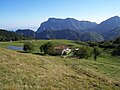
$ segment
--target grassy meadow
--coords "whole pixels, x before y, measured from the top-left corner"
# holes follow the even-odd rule
[[[62,58],[58,56],[47,56],[49,55],[44,56],[37,54],[33,54],[36,53],[40,53],[39,46],[49,41],[52,41],[56,43],[60,42],[63,43],[75,46],[81,46],[78,44],[74,43],[74,41],[66,40],[37,40],[33,41],[35,45],[35,50],[32,55],[32,53],[22,53],[17,51],[9,50],[8,51],[7,46],[23,46],[23,44],[27,41],[7,42],[0,42],[0,90],[120,90],[120,57],[114,57],[104,52],[100,56],[97,61],[94,61],[92,57],[88,60],[84,59],[70,58]]]

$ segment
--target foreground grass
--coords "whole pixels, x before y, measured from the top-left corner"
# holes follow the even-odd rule
[[[0,48],[0,89],[3,90],[91,90],[120,90],[120,59],[118,56],[117,58],[108,56],[107,57],[103,55],[96,62],[92,60],[72,59],[68,58],[64,58],[48,56],[43,56],[31,54],[23,53],[21,53],[9,50],[2,48]]]

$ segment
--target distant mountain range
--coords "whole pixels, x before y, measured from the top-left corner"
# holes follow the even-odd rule
[[[61,19],[54,18],[50,18],[46,21],[42,23],[41,24],[37,31],[36,32],[29,30],[18,30],[15,32],[20,33],[21,33],[25,35],[34,37],[38,39],[67,39],[74,40],[91,41],[96,41],[111,40],[115,38],[120,37],[120,18],[119,16],[115,16],[113,17],[112,17],[104,21],[99,24],[95,23],[96,22],[84,21],[79,21],[75,19],[71,18]]]

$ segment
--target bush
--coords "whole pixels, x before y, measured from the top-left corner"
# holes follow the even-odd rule
[[[116,44],[120,44],[120,38],[118,38],[113,42]]]
[[[34,44],[30,42],[28,42],[24,44],[23,50],[27,52],[32,53],[34,49]]]
[[[120,56],[120,45],[114,49],[112,53],[113,56]]]
[[[41,45],[40,48],[40,52],[44,52],[44,46],[46,45]]]
[[[91,57],[91,52],[92,52],[91,48],[90,48],[86,46],[82,46],[84,47],[79,47],[79,49],[78,50],[74,50],[74,55],[75,55],[80,58],[83,59],[83,58],[87,59]]]

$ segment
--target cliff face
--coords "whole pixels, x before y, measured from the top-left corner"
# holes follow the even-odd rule
[[[45,30],[66,30],[67,29],[80,31],[81,30],[89,30],[94,28],[98,25],[96,23],[87,21],[79,21],[75,19],[71,18],[62,19],[50,18],[49,17],[48,21],[42,23],[40,27],[38,28],[37,33],[38,33]]]

